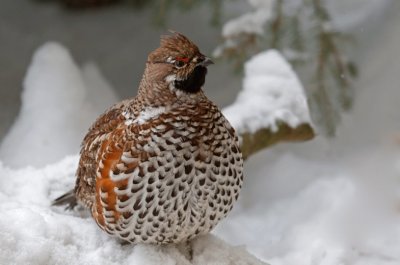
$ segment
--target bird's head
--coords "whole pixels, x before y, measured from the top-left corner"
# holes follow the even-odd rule
[[[168,86],[171,90],[182,91],[188,93],[197,93],[205,83],[205,77],[207,73],[207,66],[214,63],[207,57],[201,53],[196,45],[182,34],[176,32],[172,32],[172,35],[162,36],[160,46],[148,56],[147,67],[152,69],[152,73],[158,80],[162,79]]]

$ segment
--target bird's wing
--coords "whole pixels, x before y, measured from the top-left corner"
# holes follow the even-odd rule
[[[96,174],[98,159],[97,159],[103,143],[107,142],[113,133],[125,120],[123,113],[130,100],[125,100],[113,106],[100,116],[90,128],[83,141],[80,154],[81,154],[78,168],[76,174],[77,176],[75,188],[75,194],[81,203],[90,208],[94,199],[95,192]]]
[[[135,122],[124,121],[121,126],[113,130],[101,144],[97,157],[98,165],[96,172],[94,204],[92,208],[92,214],[99,226],[110,233],[114,233],[117,224],[122,225],[119,221],[129,219],[135,211],[139,217],[148,213],[146,209],[157,200],[155,191],[162,188],[156,183],[156,179],[163,179],[167,186],[171,186],[175,173],[180,177],[184,168],[184,158],[174,159],[182,148],[189,145],[190,140],[178,133],[186,134],[185,129],[178,126],[179,121],[172,124],[173,114],[152,112],[151,116],[142,114],[143,120],[138,116]],[[158,215],[157,208],[151,214]],[[173,173],[173,168],[181,171]]]
[[[119,213],[116,209],[117,193],[116,195],[115,188],[127,187],[127,179],[123,179],[119,180],[112,177],[120,172],[121,168],[119,166],[123,154],[126,141],[125,133],[126,134],[125,126],[120,126],[107,136],[107,138],[101,144],[98,154],[96,173],[94,207],[92,207],[92,212],[93,216],[99,225],[105,229],[106,223],[115,223],[119,218]],[[104,221],[107,215],[107,222]]]
[[[130,204],[128,200],[132,199],[129,193],[135,193],[135,189],[139,190],[144,187],[141,183],[145,176],[148,177],[155,172],[155,167],[147,166],[144,173],[144,165],[148,165],[149,161],[153,158],[158,157],[156,153],[143,148],[151,139],[151,123],[126,125],[125,123],[113,130],[101,144],[97,157],[98,165],[96,171],[95,196],[95,203],[92,208],[92,214],[99,225],[105,230],[112,233],[114,229],[113,225],[115,225],[122,214],[126,218],[133,214],[129,211],[123,210],[125,204]],[[133,210],[139,206],[140,202],[138,201],[133,206]]]

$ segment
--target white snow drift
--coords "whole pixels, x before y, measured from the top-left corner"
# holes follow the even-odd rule
[[[34,55],[23,84],[22,103],[19,115],[15,122],[1,144],[0,149],[0,159],[7,165],[14,167],[24,167],[30,165],[41,166],[58,161],[69,154],[76,154],[79,150],[80,142],[88,128],[97,116],[118,99],[115,95],[94,65],[89,63],[82,72],[75,63],[66,49],[57,43],[47,43],[37,50]]]
[[[181,265],[192,264],[205,265],[209,264],[230,265],[234,264],[249,265],[265,264],[248,254],[243,247],[232,247],[211,235],[197,239],[193,244],[193,251],[194,257],[191,264],[175,247],[163,247],[140,245],[134,247],[130,245],[123,245],[100,230],[86,211],[65,211],[63,207],[50,207],[51,200],[74,186],[75,179],[74,175],[78,160],[77,156],[66,158],[59,162],[41,169],[29,168],[13,170],[0,166],[0,264],[30,264],[34,265],[53,264],[68,265],[75,264],[112,265],[134,264],[153,265],[165,264],[172,265]]]

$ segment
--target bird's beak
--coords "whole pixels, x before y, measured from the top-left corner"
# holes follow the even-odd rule
[[[214,64],[214,63],[209,57],[205,57],[205,59],[197,65],[201,66],[206,67],[209,65]]]

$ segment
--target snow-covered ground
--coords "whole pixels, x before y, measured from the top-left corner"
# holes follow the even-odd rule
[[[384,149],[378,150],[371,148],[358,154],[331,161],[305,159],[289,153],[275,154],[270,150],[246,164],[248,168],[267,161],[269,165],[259,170],[257,174],[249,174],[239,202],[233,213],[217,227],[215,234],[233,246],[229,246],[212,235],[198,239],[193,243],[194,259],[189,263],[175,247],[159,247],[122,245],[101,231],[85,211],[66,211],[62,208],[50,207],[51,200],[73,186],[78,156],[68,157],[57,163],[38,169],[31,167],[15,170],[0,166],[0,244],[0,264],[143,264],[148,265],[165,264],[214,264],[222,265],[245,264],[252,265],[263,264],[259,259],[274,265],[306,265],[310,264],[327,265],[349,264],[356,265],[399,265],[400,255],[399,174],[400,158],[398,152]]]
[[[400,215],[399,211],[400,193],[399,151],[384,147],[380,148],[370,147],[340,158],[307,159],[289,152],[277,154],[273,151],[268,151],[248,163],[247,167],[258,166],[266,160],[267,165],[258,169],[247,177],[239,206],[230,217],[217,227],[216,234],[232,244],[240,243],[246,245],[250,252],[274,265],[301,264],[336,265],[340,264],[379,265],[400,264]]]
[[[156,265],[161,264],[174,265],[199,264],[197,265],[214,264],[226,265],[235,264],[251,265],[256,264],[264,264],[246,252],[245,247],[231,247],[212,235],[197,239],[193,244],[193,260],[190,264],[185,257],[174,247],[139,246],[123,245],[100,230],[86,211],[66,211],[62,208],[50,207],[51,200],[74,186],[74,175],[78,160],[77,156],[68,157],[57,163],[38,169],[31,167],[15,170],[0,166],[0,217],[0,264],[30,264],[34,265],[53,264],[63,264],[67,265],[76,264],[113,264],[117,265],[130,264]]]

